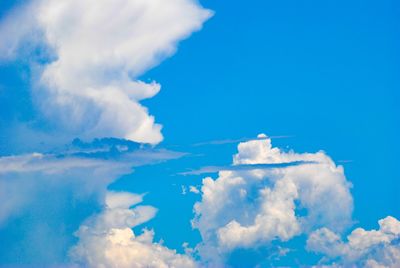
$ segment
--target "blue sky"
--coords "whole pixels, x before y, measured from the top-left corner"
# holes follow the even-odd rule
[[[0,148],[1,160],[5,163],[22,162],[33,153],[41,153],[44,159],[11,171],[0,173],[4,210],[12,212],[0,214],[0,235],[7,243],[0,244],[0,265],[15,264],[46,265],[57,264],[98,266],[106,260],[90,263],[87,256],[71,256],[71,247],[92,249],[90,235],[73,236],[74,232],[85,224],[94,229],[100,216],[116,208],[104,201],[108,191],[145,193],[143,204],[158,208],[157,215],[144,224],[128,226],[138,235],[144,226],[155,230],[153,246],[162,238],[165,249],[176,249],[177,267],[182,266],[180,257],[185,258],[181,243],[187,242],[195,253],[192,257],[198,266],[235,267],[330,264],[347,265],[366,265],[373,261],[395,267],[395,257],[400,262],[399,238],[370,247],[362,254],[347,248],[346,236],[355,228],[378,229],[378,220],[388,217],[400,218],[399,176],[397,154],[399,147],[400,56],[399,3],[394,1],[249,1],[245,3],[213,1],[170,1],[163,3],[176,8],[174,16],[162,16],[162,7],[152,9],[135,32],[122,31],[115,43],[107,41],[114,36],[100,34],[106,45],[99,50],[93,49],[93,59],[85,56],[86,43],[74,50],[69,47],[82,32],[69,32],[68,25],[80,25],[81,19],[59,15],[60,21],[18,21],[18,9],[28,5],[28,1],[1,1],[0,8],[1,24],[0,43]],[[260,162],[304,160],[328,161],[315,153],[321,150],[335,162],[333,169],[343,165],[346,184],[332,175],[332,179],[352,196],[350,223],[342,230],[332,230],[341,237],[340,253],[324,251],[313,239],[321,228],[330,225],[326,222],[309,223],[287,239],[281,234],[267,235],[260,240],[228,250],[218,241],[207,239],[200,234],[209,227],[192,228],[190,221],[196,217],[193,207],[196,202],[205,203],[202,178],[209,176],[223,185],[226,174],[216,173],[184,176],[178,173],[210,166],[229,166],[238,150],[239,139],[255,154],[259,152],[255,148],[270,139],[253,140],[260,132],[272,137],[272,145],[281,149],[280,157],[264,159]],[[112,89],[100,86],[112,80],[123,89],[127,81],[120,73],[127,71],[132,81],[146,81],[145,93],[156,89],[151,80],[161,84],[161,91],[151,98],[131,97],[132,102],[107,103],[81,95],[88,76],[88,85],[105,94]],[[145,108],[143,123],[152,114],[157,124],[162,124],[162,140],[158,138],[156,127],[139,133],[129,122],[136,122],[135,115],[143,110],[119,111],[120,106],[137,104]],[[73,164],[53,178],[48,168],[49,163],[59,166],[75,158],[87,159],[95,167],[95,171]],[[111,144],[102,140],[92,146],[90,150],[105,149],[105,154],[95,154],[86,147],[70,145],[74,137],[88,141],[104,137],[115,137]],[[74,0],[67,12],[103,12],[104,5],[94,10],[92,0],[78,4]],[[64,90],[73,97],[65,110],[53,94]],[[135,48],[141,33],[154,31],[147,48]],[[11,43],[28,32],[14,56],[5,56]],[[375,246],[380,249],[391,248],[396,252],[391,262],[385,263]],[[91,177],[84,191],[68,181],[75,177]],[[258,212],[257,201],[238,202],[235,198],[232,203]],[[115,58],[100,58],[109,51],[118,51],[127,59]],[[106,3],[118,11],[117,5],[132,1],[132,15],[136,10],[135,1],[120,0],[116,3]],[[125,143],[116,139],[156,145],[136,145],[123,150]],[[54,5],[54,0],[32,1],[33,6]],[[43,85],[37,82],[49,70],[51,83]],[[204,205],[197,217],[206,218],[212,209]],[[58,59],[67,66],[59,69],[47,67]],[[290,248],[289,254],[275,258],[277,249]],[[314,176],[324,181],[325,169],[317,169]],[[3,200],[18,200],[27,195],[29,201],[14,204]],[[249,183],[250,174],[232,172]],[[26,10],[34,17],[50,11]],[[246,164],[259,164],[259,156],[254,155]],[[119,31],[129,26],[118,20],[115,24]],[[44,39],[49,32],[55,36],[55,44]],[[265,170],[264,178],[274,178],[273,171]],[[244,225],[254,224],[239,217],[234,219]],[[126,42],[132,50],[119,48],[118,44]],[[99,56],[101,65],[87,63]],[[243,161],[245,153],[239,148],[239,161]],[[189,192],[189,186],[196,186],[198,194]],[[111,165],[104,171],[100,160]],[[128,84],[134,90],[141,92],[140,86]],[[233,140],[222,145],[211,141]],[[108,259],[107,267],[119,266]],[[227,217],[226,211],[221,209],[219,217]],[[153,18],[160,18],[161,24],[153,24]],[[113,18],[111,10],[103,15]],[[335,214],[336,220],[347,213]],[[140,262],[134,259],[132,263],[140,267]],[[47,166],[38,171],[35,165]],[[55,80],[56,74],[66,80]],[[205,254],[205,247],[214,254]],[[176,46],[175,54],[168,49]],[[184,25],[174,32],[176,25]],[[93,223],[85,223],[90,216]],[[50,207],[47,197],[54,202]],[[154,0],[154,6],[163,4]],[[300,196],[297,202],[306,202]],[[332,199],[318,202],[336,202]],[[316,209],[314,205],[303,209]],[[63,55],[70,57],[62,62]],[[153,256],[164,261],[163,256]]]

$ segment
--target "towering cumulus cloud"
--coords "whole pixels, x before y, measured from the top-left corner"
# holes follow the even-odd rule
[[[346,179],[342,167],[337,165],[323,152],[299,154],[292,152],[284,152],[277,148],[272,147],[271,140],[262,135],[263,139],[239,143],[238,152],[233,159],[233,165],[243,165],[288,163],[296,161],[303,161],[301,165],[289,166],[281,168],[266,169],[256,168],[249,170],[238,170],[220,171],[217,179],[207,178],[203,180],[201,202],[196,203],[194,208],[196,215],[192,225],[200,231],[203,241],[198,247],[200,255],[207,261],[215,264],[221,261],[232,252],[237,249],[255,248],[266,245],[274,241],[287,241],[297,235],[310,232],[318,227],[327,226],[333,230],[340,232],[350,224],[353,205],[352,197],[349,190],[350,184]]]
[[[147,83],[137,80],[137,77],[164,58],[174,53],[178,41],[186,37],[192,32],[201,28],[203,22],[211,15],[210,11],[201,8],[195,0],[85,0],[32,0],[29,4],[17,10],[3,22],[0,28],[0,51],[3,56],[10,58],[21,55],[28,55],[35,67],[32,73],[39,73],[34,79],[36,101],[44,115],[61,125],[62,129],[73,134],[88,137],[105,136],[123,138],[139,142],[156,144],[162,140],[161,127],[139,102],[144,99],[152,97],[160,91],[160,85],[155,82]]]

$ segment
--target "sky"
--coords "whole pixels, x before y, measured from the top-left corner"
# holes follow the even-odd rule
[[[400,174],[396,153],[400,150],[400,76],[400,4],[395,0],[371,1],[268,1],[152,0],[29,0],[2,0],[0,4],[0,241],[0,267],[226,267],[400,267]]]

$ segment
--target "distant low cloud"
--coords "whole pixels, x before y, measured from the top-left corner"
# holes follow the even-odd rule
[[[162,140],[161,127],[140,103],[141,100],[151,98],[159,92],[161,86],[155,82],[143,82],[136,78],[144,72],[175,52],[177,43],[202,27],[203,22],[211,16],[211,12],[204,9],[195,0],[149,0],[143,1],[111,0],[103,1],[89,0],[85,1],[75,0],[32,0],[18,8],[0,24],[0,50],[3,60],[16,58],[30,63],[32,67],[33,95],[36,103],[46,119],[49,119],[65,133],[91,138],[96,137],[115,137],[129,139],[137,142],[156,144]]]
[[[347,241],[343,241],[339,235],[327,228],[322,228],[311,233],[308,239],[307,244],[308,250],[324,254],[326,257],[321,260],[321,267],[324,263],[329,264],[333,267],[367,267],[371,268],[386,267],[395,268],[400,266],[400,221],[390,216],[379,220],[379,229],[368,231],[362,228],[358,228],[352,231],[347,237]]]
[[[273,241],[282,242],[304,233],[308,233],[323,226],[327,226],[338,232],[342,231],[351,224],[351,217],[353,206],[353,201],[349,189],[351,185],[346,179],[342,167],[338,166],[323,152],[298,154],[294,152],[283,152],[278,148],[272,147],[271,140],[263,135],[264,138],[243,142],[238,145],[238,152],[233,158],[233,166],[255,166],[256,168],[241,169],[232,169],[219,172],[218,179],[204,178],[201,190],[201,201],[195,204],[194,209],[196,215],[192,225],[200,231],[203,241],[198,245],[197,249],[204,262],[213,265],[223,265],[230,253],[237,249],[246,248],[255,249],[269,244]],[[285,168],[257,168],[266,165],[278,166],[282,163],[300,163],[295,165],[285,165]]]
[[[197,267],[195,261],[187,255],[177,254],[175,250],[171,250],[159,243],[154,242],[154,231],[145,229],[139,236],[135,235],[132,228],[146,222],[155,216],[156,209],[150,206],[141,206],[137,205],[142,201],[142,196],[126,193],[109,192],[106,196],[106,208],[100,213],[93,216],[82,225],[76,233],[79,240],[78,244],[71,249],[70,254],[73,260],[85,266],[92,267],[110,267],[133,268],[145,267],[154,268],[166,267],[177,268],[186,268]]]

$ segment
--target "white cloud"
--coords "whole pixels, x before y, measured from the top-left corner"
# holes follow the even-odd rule
[[[99,214],[94,216],[84,223],[76,234],[79,239],[78,244],[71,249],[71,257],[77,262],[86,266],[93,267],[125,267],[129,268],[144,267],[158,268],[169,267],[184,268],[196,267],[196,263],[189,257],[181,254],[177,254],[175,250],[171,250],[159,243],[153,242],[154,232],[145,229],[141,235],[136,236],[131,228],[135,227],[149,220],[154,217],[156,211],[153,207],[147,206],[138,206],[129,208],[140,203],[142,197],[128,193],[117,193],[113,192],[107,194],[105,210]]]
[[[104,1],[88,0],[34,0],[10,15],[0,26],[0,39],[4,40],[0,49],[3,55],[15,55],[16,50],[22,58],[27,55],[27,50],[33,50],[31,60],[40,56],[35,48],[39,47],[49,62],[41,66],[34,93],[42,112],[49,118],[60,124],[63,130],[69,132],[87,137],[103,136],[124,138],[143,143],[157,143],[162,140],[161,127],[139,102],[144,99],[151,98],[159,92],[161,86],[155,82],[147,83],[137,80],[138,76],[158,63],[164,58],[174,53],[176,49],[176,43],[200,28],[205,20],[210,17],[211,12],[204,9],[194,0],[108,0]]]
[[[20,213],[23,207],[29,206],[30,201],[35,198],[35,191],[39,191],[45,187],[59,189],[63,185],[76,189],[74,195],[82,197],[94,194],[102,195],[109,184],[123,174],[128,174],[132,172],[132,167],[140,166],[178,158],[185,154],[181,153],[162,149],[137,149],[133,148],[115,152],[116,149],[124,147],[118,144],[125,142],[114,139],[107,144],[105,140],[96,140],[94,143],[83,144],[91,148],[77,148],[67,150],[58,154],[46,154],[36,153],[14,156],[8,156],[0,157],[0,224],[6,220],[12,215]],[[130,146],[136,145],[133,142]]]
[[[189,191],[195,194],[199,194],[200,193],[199,189],[195,186],[189,186]]]
[[[36,198],[38,194],[46,190],[52,189],[57,192],[63,188],[68,189],[71,187],[75,190],[73,194],[78,199],[86,199],[93,195],[101,195],[104,193],[106,186],[122,174],[130,172],[131,168],[130,164],[112,161],[74,157],[58,157],[55,155],[46,155],[35,153],[18,156],[0,157],[0,224],[8,220],[12,216],[23,214],[27,209],[34,210],[31,203]]]
[[[29,154],[14,156],[8,156],[0,157],[0,174],[15,173],[22,173],[41,172],[45,174],[57,174],[65,172],[69,170],[78,169],[90,169],[103,168],[105,169],[97,173],[107,173],[106,170],[110,168],[115,169],[120,166],[122,169],[124,166],[127,173],[130,169],[126,169],[126,164],[113,161],[106,161],[101,159],[97,159],[73,157],[59,157],[56,155],[36,153]]]
[[[259,139],[240,143],[238,147],[238,152],[233,158],[233,165],[275,164],[301,161],[305,162],[300,165],[271,169],[236,170],[220,171],[217,179],[205,178],[201,189],[202,195],[202,201],[195,204],[194,208],[196,216],[192,225],[200,231],[203,241],[198,247],[199,252],[205,260],[217,261],[234,250],[240,248],[253,248],[267,244],[275,240],[286,241],[299,234],[306,233],[323,226],[328,226],[336,231],[341,231],[351,223],[351,216],[353,205],[352,197],[349,191],[350,185],[346,179],[342,167],[337,165],[323,152],[298,154],[294,152],[284,152],[277,148],[272,147],[271,140],[262,135]]]
[[[187,193],[187,187],[185,185],[181,185],[181,193],[182,195],[186,195]]]
[[[307,245],[308,250],[324,254],[331,259],[339,259],[339,263],[332,264],[337,267],[348,267],[352,266],[359,267],[400,267],[400,221],[390,216],[379,220],[379,229],[375,230],[367,231],[362,228],[358,228],[352,231],[347,237],[347,241],[345,243],[339,235],[327,228],[322,228],[317,230],[310,234]]]
[[[64,261],[69,247],[74,242],[72,233],[78,228],[81,221],[97,210],[108,185],[122,175],[131,172],[131,166],[127,163],[120,163],[98,159],[89,159],[74,157],[58,157],[54,155],[30,154],[26,155],[0,158],[0,230],[2,238],[2,243],[10,248],[18,248],[18,252],[11,250],[7,253],[8,257],[7,261],[13,265],[39,263],[47,264],[54,263],[60,264]]]
[[[21,248],[17,253],[10,252],[10,259],[17,262],[30,260],[36,263],[57,263],[65,260],[68,249],[74,241],[73,232],[78,228],[82,221],[98,209],[103,204],[107,186],[122,175],[132,173],[132,167],[155,163],[182,156],[182,154],[165,150],[137,148],[139,145],[130,142],[113,140],[97,140],[92,143],[79,144],[85,148],[77,146],[67,146],[66,150],[58,154],[43,154],[37,153],[14,156],[0,157],[0,236],[4,235],[2,242],[12,248]],[[114,197],[110,192],[105,199],[108,207],[115,208],[114,212],[118,213],[118,208],[124,209],[127,202],[132,204],[141,202],[141,196],[136,196],[120,194]],[[11,237],[4,234],[15,232],[15,222],[18,222],[18,232]],[[116,224],[117,215],[110,215],[109,220]],[[142,213],[143,218],[149,210],[142,211],[138,208]]]

